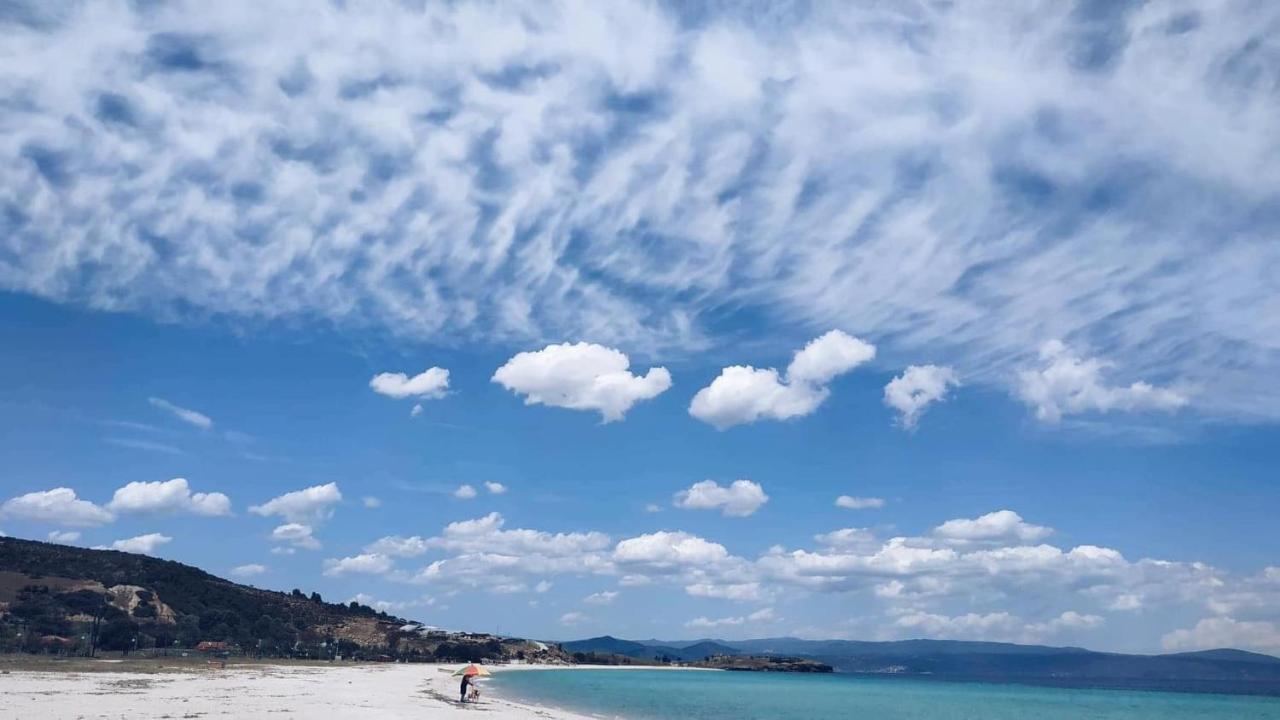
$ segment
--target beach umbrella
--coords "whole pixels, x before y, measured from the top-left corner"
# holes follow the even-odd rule
[[[490,672],[485,668],[472,664],[453,673],[454,677],[460,676],[473,677],[482,677],[489,676]]]

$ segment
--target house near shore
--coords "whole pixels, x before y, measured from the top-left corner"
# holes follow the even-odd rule
[[[201,641],[196,646],[196,651],[201,652],[223,652],[227,651],[231,648],[228,643],[224,641]]]

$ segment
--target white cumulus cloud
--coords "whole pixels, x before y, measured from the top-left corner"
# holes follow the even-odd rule
[[[315,550],[321,547],[320,543],[313,535],[313,527],[300,523],[287,523],[273,528],[271,539],[276,542],[286,543],[289,547],[272,549],[279,554],[292,554],[293,548],[299,548],[307,550]]]
[[[616,591],[601,591],[589,595],[582,599],[585,604],[599,605],[608,605],[614,602],[620,593]]]
[[[737,425],[764,419],[784,420],[812,414],[829,396],[828,383],[837,376],[850,371],[875,358],[875,346],[838,330],[832,330],[797,351],[783,379],[773,368],[759,369],[749,366],[732,366],[724,368],[718,377],[695,395],[689,407],[692,416],[722,430]]]
[[[251,506],[248,512],[265,517],[275,515],[293,523],[313,522],[327,519],[333,515],[333,506],[342,501],[342,495],[336,483],[330,483],[314,486],[280,495],[260,505]]]
[[[107,505],[108,510],[118,513],[176,513],[180,512],[208,516],[227,516],[231,514],[231,502],[227,495],[218,492],[206,493],[192,493],[187,480],[183,478],[175,478],[167,481],[144,482],[140,481],[131,482],[116,490],[111,501]]]
[[[906,430],[915,428],[921,415],[930,404],[946,399],[948,389],[959,384],[957,373],[950,367],[931,365],[910,366],[900,375],[892,379],[884,388],[884,403],[899,412],[899,422]]]
[[[663,367],[653,367],[643,376],[631,374],[629,357],[619,350],[591,343],[549,345],[542,350],[518,353],[494,373],[492,380],[525,398],[525,404],[540,404],[571,409],[599,411],[605,422],[620,421],[637,402],[654,398],[671,387],[671,374]]]
[[[324,576],[335,577],[350,574],[382,574],[391,570],[394,564],[390,557],[376,553],[365,553],[359,555],[335,559],[331,558],[324,561],[325,568],[323,572]]]
[[[81,537],[81,533],[77,531],[50,531],[47,536],[50,542],[62,544],[70,544],[78,541]]]
[[[1189,401],[1185,394],[1171,389],[1157,387],[1139,380],[1127,386],[1107,386],[1102,376],[1109,364],[1094,358],[1083,358],[1073,354],[1062,342],[1055,340],[1044,344],[1039,352],[1043,368],[1020,371],[1018,395],[1026,404],[1034,408],[1037,419],[1051,423],[1058,422],[1065,415],[1095,412],[1155,410],[1168,412],[1184,407]]]
[[[505,494],[508,489],[504,484],[498,482],[486,481],[483,485],[490,494],[497,495]]]
[[[129,538],[114,541],[110,547],[116,550],[132,553],[151,555],[160,547],[171,542],[172,537],[158,533],[150,533]]]
[[[846,495],[839,495],[835,501],[835,505],[840,508],[857,510],[862,509],[876,509],[883,508],[886,504],[884,499],[875,497],[862,497]]]
[[[1051,528],[1030,524],[1024,521],[1018,513],[1010,510],[1000,510],[972,519],[963,518],[948,520],[934,529],[934,535],[945,540],[960,542],[1012,541],[1023,542],[1034,542],[1042,539],[1053,533]]]
[[[464,484],[457,487],[452,493],[455,498],[465,500],[475,499],[478,493],[474,486],[468,484]]]
[[[448,393],[450,375],[449,370],[438,367],[432,367],[411,378],[404,373],[385,372],[374,376],[368,384],[375,392],[392,398],[401,399],[412,397],[422,399],[441,399]]]
[[[79,499],[73,489],[62,487],[49,490],[29,493],[6,500],[0,507],[0,515],[11,518],[77,527],[91,527],[111,522],[114,518],[112,513],[87,500]]]
[[[230,574],[239,578],[250,578],[259,576],[267,572],[268,568],[261,564],[251,563],[232,568]]]
[[[727,486],[721,486],[713,480],[706,480],[695,483],[687,489],[676,493],[673,503],[676,507],[691,510],[721,510],[724,515],[730,517],[743,517],[752,515],[769,500],[760,484],[747,480],[737,480]]]

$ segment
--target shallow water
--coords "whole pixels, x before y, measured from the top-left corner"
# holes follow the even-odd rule
[[[608,717],[623,717],[632,720],[792,720],[873,718],[877,720],[1097,720],[1280,719],[1280,698],[1119,690],[1078,689],[885,678],[850,675],[820,675],[650,670],[536,670],[497,673],[490,682],[503,697]]]

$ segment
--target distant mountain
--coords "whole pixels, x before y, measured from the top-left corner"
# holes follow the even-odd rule
[[[679,645],[660,645],[644,642],[623,640],[610,636],[599,637],[561,643],[561,647],[568,653],[588,653],[621,655],[644,660],[651,660],[664,657],[681,662],[694,661],[717,655],[734,655],[743,654],[740,650],[728,645],[711,641],[697,641]]]
[[[1059,647],[1005,643],[918,639],[886,642],[776,638],[747,640],[631,641],[605,637],[565,643],[565,649],[616,653],[646,659],[665,654],[683,661],[697,661],[708,655],[797,656],[829,664],[838,672],[867,674],[1110,687],[1128,687],[1193,691],[1280,694],[1280,658],[1233,649],[1223,649],[1152,656],[1096,652],[1076,647]]]

